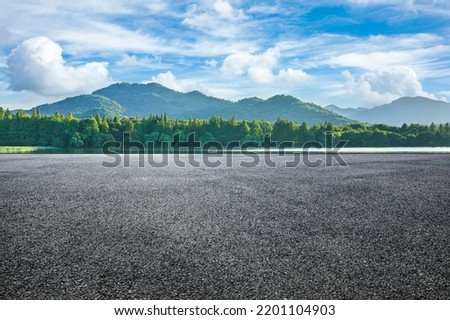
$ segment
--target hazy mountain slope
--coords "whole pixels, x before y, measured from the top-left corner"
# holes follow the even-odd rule
[[[325,107],[325,109],[326,109],[337,114],[348,118],[352,118],[353,115],[359,112],[367,110],[367,108],[343,108],[332,104]]]
[[[404,97],[394,101],[391,103],[354,113],[351,118],[353,119],[370,123],[384,123],[384,124],[400,126],[404,123],[417,123],[421,124],[440,123],[450,122],[450,103],[443,102],[421,97]]]
[[[102,115],[106,115],[110,117],[115,115],[122,116],[125,114],[125,109],[118,103],[106,97],[92,94],[93,95],[83,95],[67,98],[58,102],[37,106],[31,110],[38,108],[41,114],[45,114],[49,115],[58,112],[65,115],[69,114],[71,112],[77,117],[87,117],[94,115],[98,112]]]

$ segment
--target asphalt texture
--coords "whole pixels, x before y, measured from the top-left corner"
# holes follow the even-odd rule
[[[386,155],[343,155],[349,167],[336,166],[312,168],[301,165],[294,168],[283,167],[284,157],[276,157],[278,169],[260,165],[254,168],[198,167],[138,167],[135,154],[129,167],[104,168],[101,161],[112,159],[103,155],[0,155],[1,277],[0,298],[5,299],[450,299],[450,155]],[[235,155],[233,161],[243,158]]]

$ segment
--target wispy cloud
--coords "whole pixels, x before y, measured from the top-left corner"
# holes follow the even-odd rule
[[[161,56],[147,57],[149,56],[140,57],[133,55],[125,54],[121,59],[116,62],[116,66],[129,69],[139,68],[140,69],[168,69],[173,65],[169,64],[163,63]]]
[[[345,35],[324,34],[308,38],[304,41],[285,41],[277,44],[287,56],[296,59],[294,64],[306,69],[317,69],[326,67],[339,68],[358,68],[364,70],[372,70],[392,66],[406,66],[414,69],[420,78],[431,77],[441,77],[446,74],[450,76],[450,61],[446,57],[450,55],[450,43],[441,37],[429,34],[420,34],[412,35],[406,34],[390,36],[353,37]]]
[[[246,12],[250,14],[260,14],[265,15],[278,14],[283,12],[283,11],[279,6],[275,5],[256,4],[256,5],[251,6]]]

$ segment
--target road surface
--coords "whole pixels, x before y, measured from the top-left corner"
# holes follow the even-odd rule
[[[161,168],[137,166],[137,155],[132,156],[130,167],[104,168],[101,161],[112,159],[103,155],[0,155],[1,269],[1,299],[450,299],[449,281],[450,277],[450,155],[343,155],[348,167],[339,166],[311,168],[303,165],[291,168],[281,166],[286,157],[276,157],[277,169],[261,165],[251,168],[235,166],[214,168],[189,166],[182,168],[171,165]],[[243,157],[235,155],[233,159],[237,161]]]

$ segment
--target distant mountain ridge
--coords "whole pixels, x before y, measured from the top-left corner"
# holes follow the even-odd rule
[[[425,124],[450,122],[450,103],[422,97],[404,97],[387,104],[369,109],[365,108],[341,108],[332,104],[324,108],[316,104],[304,102],[290,95],[276,95],[266,100],[254,97],[246,98],[235,102],[208,96],[198,91],[183,93],[172,90],[156,83],[141,84],[118,83],[95,91],[91,94],[72,97],[53,103],[41,105],[32,109],[39,108],[41,114],[53,114],[57,112],[67,115],[70,111],[77,117],[87,117],[99,113],[110,117],[115,116],[144,117],[151,114],[160,115],[166,113],[169,117],[179,119],[196,118],[207,119],[214,115],[228,118],[233,116],[241,120],[262,120],[275,121],[279,118],[300,122],[315,124],[327,121],[337,125],[359,121],[376,124],[381,123],[389,125],[400,126],[404,123],[414,123]]]
[[[152,114],[161,114],[166,113],[169,117],[181,119],[194,118],[209,118],[214,115],[228,118],[233,116],[241,120],[253,120],[258,119],[262,120],[275,121],[279,118],[284,118],[289,120],[314,124],[329,121],[334,124],[345,124],[353,121],[335,113],[331,112],[316,104],[304,102],[292,96],[284,95],[277,95],[265,100],[257,98],[246,98],[235,102],[208,96],[198,91],[183,93],[172,90],[156,83],[141,84],[118,83],[95,91],[90,95],[84,95],[68,98],[54,103],[37,106],[41,114],[51,114],[58,112],[65,114],[71,112],[78,117],[85,117],[98,113],[109,116],[138,116],[143,117]]]
[[[359,121],[375,124],[383,123],[388,125],[399,126],[405,123],[416,123],[426,125],[433,123],[445,123],[450,122],[450,103],[435,100],[423,97],[402,97],[388,104],[375,107],[369,109],[365,108],[341,108],[333,105],[327,106],[328,110],[349,118]]]

